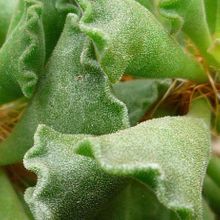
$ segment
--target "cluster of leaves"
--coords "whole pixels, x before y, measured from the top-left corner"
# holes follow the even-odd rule
[[[24,196],[17,196],[3,168],[0,171],[0,219],[75,219],[113,219],[117,220],[132,219],[215,219],[213,214],[206,202],[218,213],[220,206],[220,176],[217,171],[220,167],[218,158],[212,159],[206,172],[210,157],[210,132],[218,123],[218,98],[215,103],[210,99],[196,97],[190,105],[189,113],[184,116],[176,116],[177,112],[171,111],[172,106],[157,109],[160,103],[168,96],[173,84],[171,79],[191,80],[196,84],[208,84],[217,92],[213,75],[218,81],[218,69],[220,65],[220,4],[218,0],[78,0],[0,0],[0,104],[5,104],[18,99],[25,99],[28,105],[12,132],[0,145],[0,166],[17,163],[23,160],[25,168],[37,174],[37,184],[27,189]],[[131,75],[134,80],[123,82],[119,82],[125,73]],[[156,110],[155,119],[139,122],[153,115]],[[211,109],[214,109],[214,124],[211,115]],[[201,195],[204,182],[204,191],[205,201]],[[25,203],[29,204],[30,213]],[[180,88],[182,83],[177,83]]]

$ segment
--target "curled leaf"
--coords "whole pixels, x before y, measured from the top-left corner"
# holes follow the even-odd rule
[[[0,144],[0,164],[6,164],[15,162],[22,160],[24,153],[33,145],[33,137],[38,124],[45,124],[61,132],[69,133],[101,134],[114,132],[129,126],[126,106],[112,95],[110,90],[109,83],[107,78],[93,58],[93,48],[90,42],[84,34],[78,29],[77,18],[74,14],[69,14],[67,18],[67,22],[63,32],[47,66],[45,77],[41,78],[35,95],[26,111],[8,139]]]
[[[199,64],[185,53],[183,51],[181,47],[170,37],[162,26],[151,13],[151,12],[138,3],[132,0],[114,0],[110,1],[104,0],[98,1],[82,0],[78,0],[83,12],[80,22],[80,29],[88,35],[92,39],[95,46],[97,59],[104,71],[112,82],[118,81],[124,72],[132,75],[156,78],[171,78],[176,77],[200,81],[207,80]]]
[[[56,44],[63,29],[66,18],[66,15],[71,12],[77,13],[78,10],[76,6],[68,0],[35,0],[42,4],[42,20],[44,28],[45,41],[46,53],[46,59],[47,61],[56,45]],[[19,0],[19,3],[17,8],[12,19],[9,30],[9,34],[10,34],[20,21],[21,18],[24,11],[25,5],[26,0]]]
[[[42,70],[44,62],[44,39],[43,28],[41,19],[42,11],[42,4],[35,0],[31,0],[26,2],[25,10],[20,21],[16,27],[11,34],[7,38],[4,44],[0,50],[0,104],[6,102],[10,101],[20,96],[21,96],[21,91],[26,97],[30,98],[33,94],[38,78]]]
[[[88,175],[87,168],[80,160],[89,160],[98,162],[100,169],[116,177],[133,177],[153,187],[160,202],[170,209],[176,211],[181,219],[202,219],[202,205],[201,190],[209,157],[210,147],[210,140],[208,128],[202,120],[186,117],[167,117],[148,121],[137,126],[111,134],[96,137],[87,135],[64,135],[42,125],[38,129],[35,136],[35,146],[27,152],[24,159],[24,163],[27,169],[31,170],[39,175],[39,180],[36,187],[28,189],[25,197],[31,208],[35,214],[36,219],[48,218],[48,212],[54,219],[63,217],[63,212],[70,219],[91,219],[89,215],[90,211],[89,207],[87,216],[87,199],[83,200],[84,196],[80,197],[79,185],[84,184],[83,191],[95,195],[97,194],[96,189],[88,191],[93,183],[91,181],[79,182],[85,179],[84,174]],[[83,209],[83,217],[76,210]],[[75,171],[78,163],[80,167],[80,172]],[[91,179],[96,178],[91,170]],[[54,197],[54,188],[59,193]],[[71,194],[70,199],[66,199],[68,194]]]

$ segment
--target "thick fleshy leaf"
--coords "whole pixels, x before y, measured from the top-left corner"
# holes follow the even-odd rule
[[[63,29],[66,18],[66,15],[71,12],[76,13],[77,13],[77,9],[75,5],[70,3],[70,0],[39,0],[44,4],[43,15],[43,21],[45,34],[46,50],[46,58],[48,59],[51,53],[54,49],[58,40]]]
[[[80,29],[84,32],[92,39],[95,46],[97,59],[104,71],[112,82],[117,81],[125,72],[133,75],[156,78],[172,78],[177,77],[200,81],[206,80],[206,77],[198,63],[197,63],[183,51],[177,43],[170,37],[162,26],[151,13],[151,12],[138,3],[132,0],[114,0],[110,1],[106,0],[95,1],[85,0],[78,0],[83,11],[83,15],[80,21]]]
[[[62,32],[66,17],[67,13],[72,12],[77,13],[77,9],[75,5],[69,2],[71,1],[68,0],[35,0],[43,4],[42,15],[42,20],[44,28],[45,39],[46,49],[46,60],[48,59],[56,44],[61,33]],[[19,4],[16,11],[15,12],[11,22],[9,30],[9,34],[11,33],[20,21],[21,18],[25,7],[24,8],[25,2],[28,0],[19,0]]]
[[[160,203],[151,189],[145,185],[139,182],[131,180],[129,184],[113,199],[106,206],[104,210],[99,213],[96,219],[107,220],[165,220],[175,220],[179,219],[175,212],[171,211],[165,207]]]
[[[205,181],[204,182],[203,193],[205,198],[210,206],[216,213],[216,214],[220,215],[220,188],[215,182],[209,175],[206,175]]]
[[[212,211],[204,199],[203,202],[203,220],[215,220],[216,219],[215,216],[214,212]]]
[[[213,34],[215,30],[216,21],[218,5],[218,0],[204,0],[205,6],[206,16],[209,27],[210,33]]]
[[[87,204],[87,200],[79,195],[82,193],[95,195],[100,192],[95,189],[91,191],[91,187],[95,187],[94,182],[89,180],[85,182],[84,174],[88,172],[88,168],[84,164],[82,160],[98,161],[100,168],[111,175],[136,178],[144,183],[148,183],[156,192],[158,199],[168,208],[176,211],[182,219],[202,219],[202,212],[201,208],[202,204],[201,192],[203,180],[208,162],[210,149],[210,140],[208,128],[202,120],[188,117],[166,117],[164,118],[151,120],[134,127],[112,134],[100,136],[78,135],[63,135],[43,125],[39,127],[35,136],[35,145],[25,156],[24,163],[27,169],[34,171],[39,177],[36,187],[29,189],[26,194],[26,200],[29,204],[35,215],[36,219],[48,218],[52,216],[55,219],[60,218],[68,216],[69,219],[91,219],[90,216],[91,209],[90,205],[91,199]],[[84,185],[83,190],[78,190],[79,182],[74,181],[82,179]],[[91,173],[90,179],[96,179],[96,174]],[[83,209],[83,217],[77,210]],[[102,183],[100,183],[101,190],[103,189]],[[56,188],[56,195],[53,194]]]
[[[0,50],[0,104],[10,101],[20,96],[21,96],[21,90],[26,97],[31,97],[34,91],[38,78],[38,76],[41,72],[43,67],[44,61],[44,52],[45,54],[44,41],[43,26],[41,20],[42,8],[42,4],[35,0],[31,0],[26,2],[25,10],[20,21],[13,31],[10,36],[8,36],[4,44]]]
[[[2,45],[5,39],[8,29],[10,23],[11,17],[13,13],[17,3],[17,0],[12,0],[8,1],[4,0],[0,0],[0,9],[1,7],[0,14],[0,46]]]
[[[20,201],[8,178],[3,169],[0,169],[0,219],[5,220],[14,220],[12,219],[21,220],[28,220],[29,218],[27,214],[26,214],[21,202]]]
[[[220,189],[220,158],[216,156],[213,156],[209,162],[208,169],[207,168],[207,173],[218,186]]]
[[[120,82],[114,85],[113,86],[113,91],[117,98],[127,105],[127,109],[128,107],[128,112],[130,123],[132,126],[137,124],[148,110],[152,107],[159,98],[161,98],[170,86],[171,82],[170,80],[132,80],[130,81],[124,82]]]
[[[209,62],[216,64],[214,58],[207,53],[208,49],[212,43],[212,40],[208,25],[206,18],[205,7],[203,0],[160,0],[160,10],[161,14],[170,19],[172,23],[174,32],[182,28],[185,33],[189,36],[194,43],[200,50],[203,56],[207,58]]]
[[[213,35],[213,42],[208,51],[220,64],[220,3],[218,0],[216,3],[216,9],[214,10],[216,10],[215,14],[216,12],[215,29]],[[215,5],[215,0],[214,3]],[[210,2],[209,4],[211,4]],[[214,14],[214,11],[213,12]]]
[[[6,164],[15,162],[22,160],[24,153],[33,145],[33,137],[38,124],[42,123],[52,127],[60,132],[69,133],[101,134],[110,133],[129,126],[126,106],[111,94],[108,80],[97,64],[96,61],[89,57],[92,53],[92,49],[91,45],[84,34],[79,31],[75,15],[71,14],[68,17],[65,29],[47,66],[45,77],[42,77],[38,85],[37,91],[30,104],[19,123],[17,124],[10,137],[4,142],[0,144],[0,164]]]

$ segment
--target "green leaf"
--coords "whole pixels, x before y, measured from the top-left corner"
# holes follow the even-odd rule
[[[85,35],[78,30],[77,18],[73,14],[69,14],[65,28],[49,62],[45,73],[45,77],[41,78],[35,95],[26,111],[8,139],[0,144],[0,165],[4,164],[13,163],[22,160],[24,154],[33,144],[33,137],[38,124],[45,124],[61,132],[70,133],[101,134],[114,132],[129,126],[126,106],[111,94],[108,79],[97,64],[93,58],[93,48]]]
[[[152,1],[150,0],[135,0],[145,7],[151,11],[155,10],[153,9],[154,7],[154,5]]]
[[[215,14],[216,12],[215,30],[213,36],[214,40],[213,38],[213,42],[212,44],[209,48],[208,52],[220,63],[220,3],[219,0],[216,4],[216,10]]]
[[[207,201],[210,206],[216,213],[216,214],[220,215],[220,188],[212,179],[212,178],[208,176],[210,175],[206,175],[204,183],[203,193]]]
[[[151,189],[145,185],[144,185],[139,182],[131,180],[129,184],[112,200],[108,203],[103,211],[99,213],[96,219],[109,220],[141,220],[145,219],[154,220],[175,220],[179,219],[177,215],[166,208],[158,201],[155,195]]]
[[[44,62],[44,38],[42,22],[41,23],[42,4],[35,0],[31,0],[26,2],[25,10],[20,21],[16,27],[13,31],[10,36],[8,36],[3,46],[1,47],[0,52],[0,104],[10,101],[17,98],[22,95],[21,90],[26,97],[30,98],[34,92],[38,77],[42,70]]]
[[[209,162],[208,169],[207,168],[207,173],[218,186],[220,189],[220,158],[216,156],[213,156]]]
[[[39,0],[44,4],[43,13],[43,20],[45,35],[46,51],[46,55],[47,61],[50,56],[56,45],[61,33],[63,29],[67,14],[71,12],[72,13],[78,13],[78,10],[74,4],[70,4],[70,0]]]
[[[46,49],[46,60],[49,58],[56,44],[63,29],[67,13],[72,12],[77,13],[78,10],[74,4],[70,3],[70,1],[68,0],[35,0],[38,2],[43,4],[42,13],[42,20],[44,28],[45,41]],[[31,0],[19,0],[19,4],[16,11],[15,12],[12,21],[11,21],[9,33],[13,31],[13,30],[17,25],[20,21],[24,8],[25,2]]]
[[[29,219],[27,215],[26,214],[21,202],[20,201],[8,178],[3,169],[0,169],[0,214],[0,219],[9,220],[15,219],[18,220],[27,220]]]
[[[206,201],[203,199],[203,220],[215,220],[215,218],[216,220],[215,215],[208,205]]]
[[[134,127],[111,134],[102,136],[76,135],[64,135],[42,125],[38,129],[35,135],[35,146],[25,155],[24,162],[26,168],[36,173],[39,179],[36,187],[28,189],[25,198],[34,214],[36,219],[62,218],[63,217],[70,219],[90,219],[91,208],[90,204],[91,200],[87,201],[86,195],[99,195],[106,183],[99,182],[100,185],[98,190],[92,180],[99,178],[94,169],[88,170],[88,166],[83,163],[83,160],[93,162],[97,161],[99,165],[100,169],[116,177],[133,177],[153,187],[160,202],[170,209],[176,211],[182,219],[202,219],[202,203],[201,192],[203,180],[205,174],[210,152],[210,137],[208,128],[202,120],[186,117],[166,117],[164,118],[151,120]],[[78,210],[83,210],[83,215],[77,211]],[[93,186],[94,190],[90,190]],[[90,177],[88,181],[88,174]]]
[[[172,23],[173,27],[173,32],[177,31],[182,28],[185,33],[189,36],[194,43],[200,50],[200,51],[205,58],[212,63],[216,64],[216,62],[213,58],[207,51],[212,44],[212,40],[208,25],[206,18],[205,7],[203,0],[161,0],[160,5],[160,10],[161,14],[170,19]]]
[[[15,7],[16,7],[17,0],[12,0],[8,1],[4,0],[0,0],[0,9],[1,7],[0,14],[0,46],[2,45],[5,39],[7,33],[11,18],[12,15]]]
[[[106,0],[95,1],[85,0],[78,0],[79,3],[83,11],[83,15],[80,21],[80,29],[84,32],[92,39],[95,46],[97,59],[104,71],[112,82],[118,81],[124,72],[132,75],[156,78],[175,78],[173,77],[185,78],[198,81],[206,80],[206,77],[201,67],[193,58],[186,54],[178,44],[170,37],[162,26],[148,10],[138,3],[132,0],[114,0],[110,1]]]
[[[207,97],[203,97],[201,98],[197,98],[193,99],[191,103],[190,104],[189,109],[188,116],[202,119],[206,123],[208,127],[210,127],[211,121],[212,108],[210,103]]]
[[[125,103],[128,109],[128,112],[130,123],[132,126],[137,124],[148,110],[152,107],[159,98],[161,98],[170,86],[171,82],[170,80],[133,80],[125,82],[120,82],[114,85],[113,86],[113,91],[118,99]]]
[[[216,21],[218,4],[218,0],[204,0],[206,15],[207,20],[209,27],[210,33],[213,34],[215,30]]]

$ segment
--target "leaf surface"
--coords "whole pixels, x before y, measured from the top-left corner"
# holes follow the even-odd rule
[[[132,0],[114,0],[110,1],[106,0],[95,1],[85,0],[78,0],[79,3],[83,11],[83,15],[80,21],[80,29],[84,32],[92,39],[95,46],[97,59],[104,71],[112,82],[116,82],[125,73],[138,76],[157,78],[172,78],[176,77],[200,81],[207,80],[199,64],[185,53],[179,45],[171,38],[163,27],[151,13],[151,12],[138,3]]]
[[[147,186],[139,182],[131,180],[129,184],[113,199],[106,205],[105,209],[98,214],[97,219],[108,220],[144,220],[142,219],[151,220],[175,220],[179,219],[176,213],[168,209],[160,203],[156,197],[154,192]]]
[[[116,177],[133,177],[153,187],[160,202],[170,209],[176,211],[181,219],[202,219],[202,205],[201,190],[209,157],[210,147],[210,139],[208,128],[202,120],[186,117],[166,117],[164,118],[151,120],[134,127],[111,134],[101,136],[77,135],[63,135],[43,125],[39,127],[35,136],[35,145],[25,156],[24,163],[27,169],[34,171],[38,175],[39,179],[36,187],[28,189],[26,196],[26,200],[35,214],[36,219],[51,216],[54,218],[62,218],[62,213],[69,213],[68,219],[90,219],[90,209],[85,208],[89,202],[85,199],[83,203],[77,202],[83,190],[78,190],[78,183],[74,185],[74,181],[84,179],[84,174],[87,174],[87,168],[81,160],[87,159],[98,162],[100,169]],[[94,183],[90,181],[86,181],[83,192],[89,194],[97,194],[96,189],[91,190],[91,186],[95,187]],[[84,209],[83,216],[78,213],[78,209]],[[90,177],[96,179],[96,175],[92,173]],[[77,163],[80,168],[78,172],[76,172]],[[70,199],[66,199],[65,195],[71,195]],[[55,188],[58,193],[54,197]],[[100,188],[103,189],[102,182]]]
[[[35,95],[26,111],[8,139],[0,144],[0,164],[4,164],[13,163],[22,160],[24,154],[33,144],[33,137],[38,124],[45,124],[63,133],[68,133],[101,134],[110,133],[129,126],[126,106],[112,95],[109,86],[109,81],[96,62],[93,58],[93,49],[86,36],[79,31],[77,22],[77,18],[74,14],[69,14],[65,29],[49,62],[45,73],[45,77],[41,78]]]
[[[168,80],[132,80],[130,81],[124,82],[120,82],[116,84],[113,85],[113,91],[117,98],[127,105],[127,109],[128,107],[128,112],[130,123],[132,126],[137,124],[148,110],[150,110],[150,109],[157,100],[163,96],[169,87],[172,81]]]
[[[0,46],[2,45],[5,39],[8,29],[10,23],[11,17],[16,6],[17,0],[9,0],[11,1],[0,0],[0,9],[1,7],[0,14]]]
[[[44,45],[44,40],[43,27],[41,19],[42,9],[42,4],[35,0],[31,0],[26,2],[25,9],[20,21],[15,28],[7,38],[3,46],[1,47],[0,52],[0,104],[10,101],[17,98],[23,94],[29,98],[33,95],[38,78],[38,76],[41,72],[43,67],[44,61],[44,54],[45,50]]]
[[[190,37],[193,42],[198,48],[203,56],[211,63],[217,65],[216,60],[207,52],[212,43],[212,39],[206,17],[205,5],[203,0],[161,0],[159,5],[161,14],[170,19],[173,27],[173,33],[181,29]]]
[[[3,169],[0,169],[0,219],[9,220],[15,219],[18,220],[28,220],[29,218],[26,214],[21,202],[20,201],[8,178]]]

